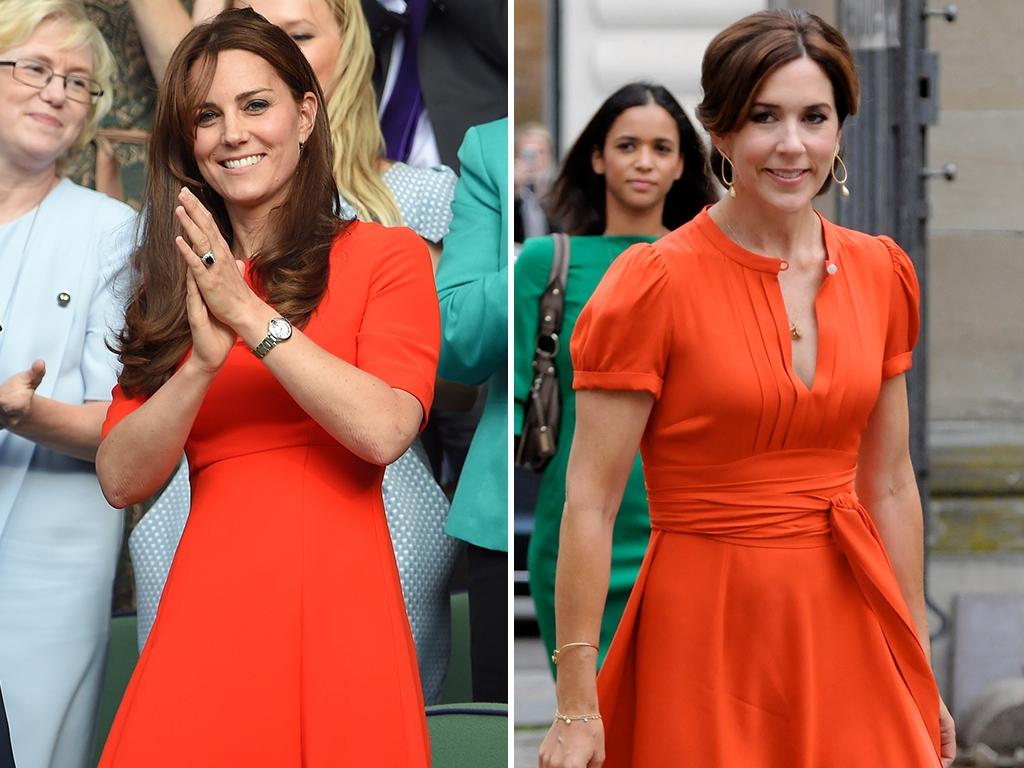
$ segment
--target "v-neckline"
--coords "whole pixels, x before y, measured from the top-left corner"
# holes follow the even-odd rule
[[[818,305],[819,301],[827,283],[827,272],[815,294],[814,303],[815,323],[817,328],[815,358],[811,382],[807,383],[796,371],[794,360],[794,344],[796,340],[792,338],[789,322],[789,315],[779,281],[776,275],[775,283],[778,301],[781,308],[781,313],[775,312],[784,354],[784,360],[788,374],[798,392],[809,395],[813,393],[820,379],[824,335],[823,331],[822,314]]]
[[[706,231],[712,240],[724,254],[744,266],[763,273],[765,279],[774,284],[774,291],[769,291],[769,299],[785,366],[786,374],[798,396],[809,396],[816,393],[822,386],[824,354],[829,348],[826,344],[826,333],[830,331],[830,323],[826,322],[820,301],[829,281],[839,270],[838,248],[828,221],[819,212],[814,211],[821,224],[825,257],[822,263],[823,277],[814,299],[814,308],[817,330],[815,362],[812,381],[808,384],[798,375],[793,364],[793,344],[785,301],[778,278],[779,274],[790,267],[784,259],[764,255],[748,250],[731,238],[714,220],[709,213],[710,204],[697,216],[706,218]]]

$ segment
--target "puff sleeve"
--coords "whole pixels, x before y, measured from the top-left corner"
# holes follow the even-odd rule
[[[667,367],[673,329],[673,317],[667,268],[656,247],[650,244],[637,244],[616,259],[581,312],[574,331],[570,347],[574,370],[573,389],[592,389],[644,391],[660,397]]]
[[[103,261],[90,302],[88,326],[81,357],[81,369],[84,386],[83,401],[104,401],[108,399],[108,393],[116,381],[120,368],[117,358],[107,346],[108,339],[123,326],[123,311],[118,298],[125,290],[128,260],[133,244],[135,212],[126,206],[112,207],[111,215],[119,218],[119,223],[97,240],[97,249]]]
[[[920,289],[915,270],[910,258],[894,241],[887,237],[880,237],[888,250],[892,264],[892,278],[887,329],[882,370],[883,380],[908,371],[912,366],[912,351],[918,337],[920,328]]]

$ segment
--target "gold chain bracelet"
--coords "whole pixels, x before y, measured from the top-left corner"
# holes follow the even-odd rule
[[[581,721],[585,723],[591,720],[602,720],[600,713],[595,713],[573,716],[566,715],[556,710],[555,715],[555,719],[570,724],[577,721]]]
[[[551,659],[554,664],[557,665],[560,654],[567,649],[575,647],[588,647],[592,648],[596,651],[600,651],[597,645],[587,642],[569,642],[555,649],[551,655]]]

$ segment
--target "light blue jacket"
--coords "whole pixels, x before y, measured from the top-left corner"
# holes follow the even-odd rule
[[[121,274],[134,238],[135,212],[126,205],[64,179],[53,189],[40,206],[23,258],[19,252],[14,274],[6,274],[0,289],[0,317],[4,327],[0,334],[0,382],[30,367],[35,358],[46,361],[46,373],[36,393],[65,403],[81,403],[89,400],[108,401],[117,376],[117,359],[106,347],[112,325],[119,328],[122,321],[119,299],[112,290],[114,278]],[[22,486],[37,444],[0,429],[0,537]],[[83,496],[75,500],[79,503],[91,503],[106,509],[91,464],[55,454],[69,474],[79,476]],[[68,294],[68,302],[58,300],[61,293]]]

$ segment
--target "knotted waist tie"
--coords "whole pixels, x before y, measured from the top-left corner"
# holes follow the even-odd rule
[[[846,558],[864,598],[878,620],[895,663],[920,712],[938,755],[939,749],[938,694],[935,681],[876,527],[852,490],[856,469],[856,453],[820,449],[781,451],[757,455],[725,465],[690,467],[645,465],[652,535],[645,559],[619,629],[626,629],[625,643],[632,647],[632,633],[649,565],[665,532],[701,535],[745,546],[800,547],[823,546],[831,540]],[[619,642],[618,634],[604,667],[617,665],[612,657]]]

